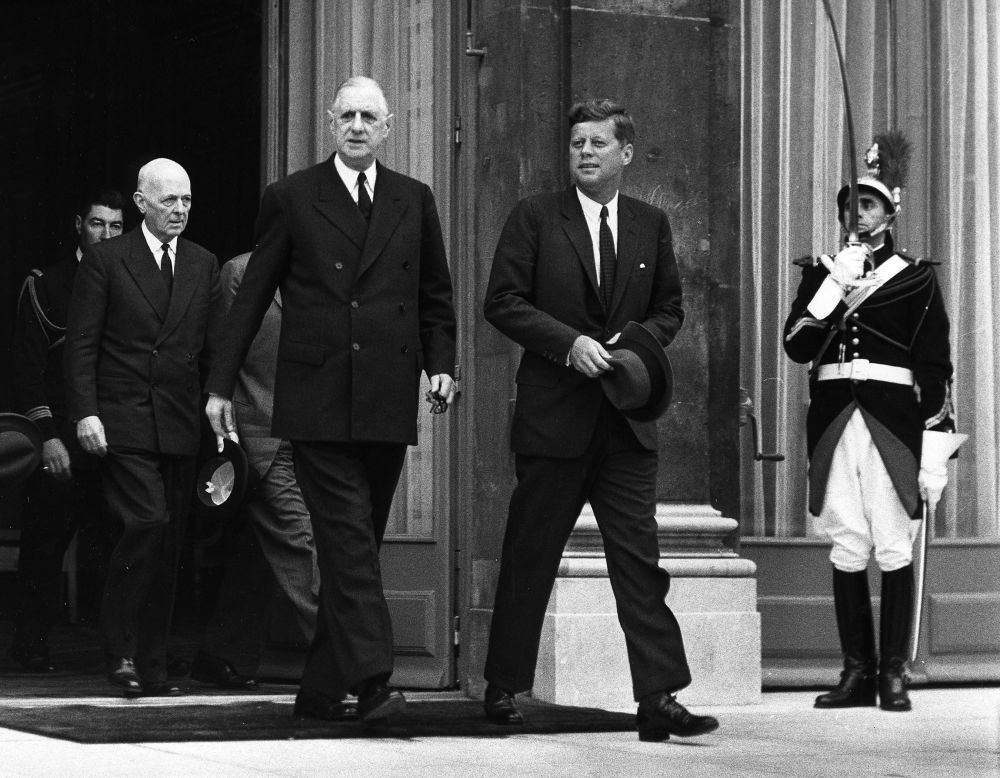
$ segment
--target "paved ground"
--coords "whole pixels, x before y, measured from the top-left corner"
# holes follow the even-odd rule
[[[140,776],[181,776],[185,778],[244,776],[542,776],[683,776],[687,778],[731,776],[863,776],[975,778],[1000,774],[1000,687],[915,689],[913,713],[895,714],[869,709],[835,712],[814,710],[811,706],[815,692],[769,692],[760,705],[697,709],[720,717],[721,730],[707,737],[656,744],[639,742],[634,734],[513,735],[501,738],[457,738],[272,741],[118,745],[81,745],[0,728],[0,776],[14,778],[25,776]],[[5,706],[54,705],[54,698],[6,697],[0,700],[0,727]],[[183,705],[209,701],[224,704],[227,698],[192,695],[171,703],[183,716]],[[105,705],[124,704],[112,698],[101,698]],[[167,704],[162,701],[141,701],[137,704]],[[427,698],[427,694],[410,694],[411,699]]]

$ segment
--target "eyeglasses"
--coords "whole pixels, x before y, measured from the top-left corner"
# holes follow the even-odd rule
[[[393,114],[389,114],[382,118],[378,117],[370,112],[366,111],[345,111],[339,114],[334,114],[333,110],[328,110],[327,113],[331,122],[343,127],[347,127],[353,124],[356,117],[360,117],[362,124],[368,129],[373,129],[391,118]]]

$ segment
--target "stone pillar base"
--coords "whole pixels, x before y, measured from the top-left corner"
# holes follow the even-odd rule
[[[756,567],[752,561],[740,558],[722,544],[723,537],[736,529],[736,521],[724,518],[708,506],[659,505],[657,515],[661,540],[661,564],[673,578],[666,601],[677,617],[682,630],[693,681],[680,698],[685,705],[759,704],[761,697],[761,651],[760,616],[756,609]],[[564,557],[550,600],[543,629],[533,694],[537,699],[560,704],[609,708],[629,708],[635,706],[623,632],[620,627],[596,523],[588,506],[579,520]]]

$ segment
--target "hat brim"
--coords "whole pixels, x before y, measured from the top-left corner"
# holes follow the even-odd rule
[[[646,327],[637,322],[629,322],[624,328],[619,338],[608,350],[614,356],[615,351],[631,351],[641,359],[648,372],[650,383],[649,401],[639,407],[627,409],[619,408],[622,415],[635,421],[653,421],[665,413],[672,399],[673,385],[672,367],[665,351],[656,338]],[[608,396],[608,382],[612,378],[606,373],[602,384]]]
[[[223,452],[212,455],[199,466],[195,487],[196,508],[216,518],[227,518],[235,513],[243,503],[248,490],[249,468],[246,454],[239,444],[228,438],[223,442]]]
[[[28,418],[20,414],[0,412],[0,485],[4,486],[19,483],[27,479],[36,469],[40,463],[44,440],[40,431],[36,424]]]

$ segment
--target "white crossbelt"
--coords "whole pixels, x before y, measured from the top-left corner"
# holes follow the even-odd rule
[[[857,381],[866,381],[870,380],[905,385],[913,386],[913,375],[911,370],[896,366],[874,363],[864,359],[855,359],[842,363],[829,363],[820,365],[817,372],[817,380],[821,381],[847,379]]]

